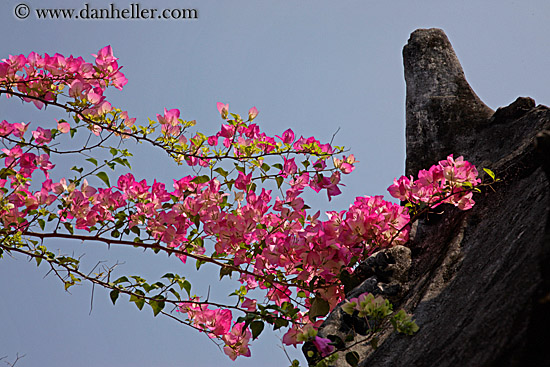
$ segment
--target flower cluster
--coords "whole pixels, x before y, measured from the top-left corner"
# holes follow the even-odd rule
[[[393,306],[388,300],[384,299],[380,296],[374,296],[373,294],[366,292],[355,298],[350,299],[342,305],[342,311],[346,312],[347,314],[361,318],[366,318],[370,331],[374,332],[377,326],[384,320],[389,317],[389,320],[395,331],[408,335],[412,335],[417,332],[419,328],[415,321],[412,319],[412,315],[408,314],[402,309],[393,313]]]
[[[341,307],[343,311],[351,315],[356,311],[358,312],[358,317],[367,317],[380,320],[392,313],[392,307],[388,300],[383,299],[381,296],[374,297],[371,293],[363,293],[358,297],[352,298]]]
[[[236,323],[231,327],[232,314],[230,310],[226,309],[220,309],[212,310],[202,303],[185,302],[180,304],[178,311],[187,313],[189,319],[193,321],[193,325],[199,330],[207,333],[212,338],[221,338],[225,344],[224,351],[233,361],[240,355],[249,357],[251,354],[248,344],[251,337],[251,333],[248,329],[244,327],[244,322]],[[193,300],[198,301],[198,299]]]
[[[236,308],[247,317],[246,322],[235,320],[230,308],[211,309],[195,296],[177,304],[189,324],[224,343],[224,351],[233,361],[238,355],[250,356],[249,342],[254,333],[247,327],[253,322],[266,322],[290,327],[282,340],[291,346],[311,339],[323,356],[332,352],[330,341],[317,336],[316,331],[325,315],[344,299],[343,286],[340,280],[341,272],[353,273],[355,265],[376,251],[408,241],[410,218],[408,208],[386,201],[380,196],[356,198],[347,210],[327,212],[327,220],[321,219],[321,213],[310,211],[302,196],[306,190],[325,191],[329,199],[341,193],[341,177],[354,171],[356,161],[353,155],[337,157],[344,150],[310,137],[298,137],[291,128],[276,136],[268,136],[254,121],[259,114],[255,106],[248,111],[248,121],[229,111],[229,104],[218,103],[217,107],[223,122],[215,134],[187,133],[196,121],[183,121],[178,109],[166,109],[146,126],[137,126],[127,112],[114,108],[103,95],[107,87],[121,88],[127,83],[109,45],[95,55],[95,65],[75,57],[28,55],[11,56],[0,64],[0,93],[18,96],[40,108],[48,102],[73,113],[76,126],[61,120],[51,129],[39,127],[27,134],[30,124],[0,122],[0,137],[6,148],[1,150],[5,168],[0,170],[0,219],[3,233],[21,233],[28,236],[53,228],[54,236],[62,226],[70,233],[90,233],[94,239],[108,238],[110,243],[131,244],[175,254],[185,263],[190,256],[200,262],[211,262],[222,267],[221,276],[237,272],[242,286],[236,294],[239,298]],[[86,158],[95,167],[84,174],[82,168],[74,167],[80,176],[52,181],[50,171],[55,167],[50,161],[52,141],[65,134],[71,137],[80,126],[87,127],[99,139],[98,148],[111,136],[132,137],[163,149],[178,163],[193,167],[198,173],[173,180],[171,189],[161,182],[136,179],[131,173],[120,175],[113,186],[95,158]],[[461,158],[450,157],[426,171],[420,171],[418,179],[402,177],[388,189],[392,196],[431,207],[447,202],[466,210],[473,205],[471,187],[479,183],[475,167]],[[110,147],[113,158],[102,165],[113,168],[117,164],[129,167],[127,150]],[[263,290],[264,299],[250,299],[245,296],[253,289]],[[38,169],[46,176],[38,185],[30,185]],[[104,182],[105,186],[89,184],[94,176]],[[272,190],[257,185],[267,180],[272,183]],[[364,313],[364,297],[355,301]],[[201,168],[208,171],[209,175],[200,175]],[[104,128],[111,134],[103,138]],[[68,96],[61,93],[68,86]],[[61,97],[69,99],[63,105]],[[221,165],[229,160],[233,165]]]
[[[470,189],[478,184],[482,181],[477,178],[478,172],[474,165],[464,160],[462,156],[454,160],[452,153],[446,160],[442,160],[438,164],[433,166],[428,170],[421,170],[416,181],[412,177],[408,178],[403,176],[398,179],[394,179],[394,183],[388,188],[389,193],[394,197],[404,201],[408,201],[412,203],[424,203],[432,207],[445,203],[453,204],[463,210],[470,209],[475,203],[472,199],[473,193]]]
[[[42,56],[33,52],[26,57],[24,55],[10,56],[0,64],[0,83],[7,86],[14,86],[17,91],[26,95],[25,100],[28,102],[32,101],[38,108],[42,108],[45,101],[54,101],[64,86],[69,86],[69,95],[77,100],[85,99],[92,103],[96,111],[107,108],[103,93],[107,87],[111,85],[120,90],[127,83],[127,79],[121,72],[110,46],[106,46],[95,55],[95,65],[84,61],[81,57],[65,57],[59,54]]]

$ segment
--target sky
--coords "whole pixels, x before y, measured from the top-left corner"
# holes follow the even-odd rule
[[[307,196],[310,206],[321,211],[346,209],[358,195],[387,195],[386,188],[404,172],[405,86],[401,51],[414,29],[437,27],[446,31],[475,93],[492,109],[508,105],[519,96],[530,96],[539,104],[550,105],[550,2],[546,1],[312,1],[162,0],[138,2],[141,8],[173,9],[197,9],[198,19],[37,19],[36,8],[85,8],[86,1],[24,1],[5,0],[0,3],[0,22],[3,26],[0,59],[12,54],[44,53],[83,56],[88,62],[100,48],[110,44],[129,82],[122,91],[109,92],[109,100],[143,122],[168,108],[179,108],[185,120],[197,120],[197,130],[214,133],[221,123],[215,102],[229,103],[230,110],[245,115],[253,105],[260,111],[256,121],[267,133],[276,135],[289,128],[302,135],[329,141],[336,132],[334,143],[350,149],[360,163],[352,174],[344,177],[344,193],[329,203],[325,197]],[[290,364],[281,347],[281,333],[265,331],[252,345],[252,357],[231,362],[206,336],[168,319],[154,316],[150,310],[141,311],[121,298],[114,307],[105,291],[95,289],[85,286],[71,288],[71,295],[43,268],[18,257],[0,259],[0,357],[13,362],[17,354],[25,355],[16,366],[162,366],[286,366]],[[171,271],[190,277],[197,295],[209,292],[223,301],[233,283],[220,283],[213,268],[199,273],[175,259],[72,241],[57,241],[48,245],[53,249],[85,255],[88,266],[98,260],[121,261],[120,271],[154,278]],[[128,145],[134,152],[133,173],[136,177],[165,182],[188,175],[189,171],[171,164],[166,156],[143,145]],[[46,125],[63,116],[59,110],[38,111],[31,105],[1,98],[0,119]],[[137,1],[87,1],[92,8],[128,8]],[[31,11],[26,19],[17,19],[15,9],[25,12],[18,4],[26,4]],[[287,354],[307,365],[299,349],[287,348]]]

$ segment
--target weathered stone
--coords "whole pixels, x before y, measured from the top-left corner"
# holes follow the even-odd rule
[[[407,286],[411,264],[411,252],[409,248],[402,246],[396,246],[391,248],[382,250],[375,253],[371,256],[362,264],[357,268],[358,276],[365,275],[366,280],[353,290],[347,294],[347,298],[351,298],[356,297],[365,292],[373,293],[375,295],[381,295],[389,299],[391,302],[398,303],[404,294],[408,290]]]
[[[406,134],[407,142],[406,175],[414,174],[451,154],[461,154],[470,148],[476,138],[472,131],[486,122],[494,112],[480,100],[466,81],[461,65],[449,41],[441,29],[416,30],[411,35],[408,43],[403,50],[406,86]]]
[[[493,112],[479,100],[466,81],[462,69],[448,40],[441,29],[415,30],[404,50],[405,77],[407,84],[407,174],[415,174],[419,169],[427,168],[449,154],[462,155],[477,166],[492,169],[502,181],[476,195],[474,208],[464,212],[452,207],[443,207],[443,213],[420,221],[409,244],[412,258],[411,268],[399,275],[399,281],[387,278],[409,291],[401,292],[394,302],[413,314],[421,330],[412,337],[394,334],[389,328],[380,335],[379,347],[375,350],[365,343],[353,347],[361,356],[360,366],[392,367],[407,366],[550,366],[550,216],[550,108],[535,105],[531,98],[520,98],[510,105]],[[379,278],[396,275],[387,273],[382,255],[376,255],[381,257],[368,260],[362,265],[366,280],[349,294],[359,294],[365,289],[379,288]],[[324,335],[344,335],[354,327],[338,307],[328,318],[320,333]],[[341,357],[336,366],[348,366]]]
[[[412,262],[410,249],[401,245],[381,250],[372,255],[358,267],[356,275],[364,279],[361,284],[346,295],[348,299],[356,297],[367,292],[376,296],[380,295],[389,300],[395,305],[399,305],[404,296],[408,291],[409,270]],[[364,319],[348,315],[340,309],[341,303],[325,321],[319,333],[322,337],[331,337],[335,336],[345,342],[347,335],[353,332],[359,337],[367,335],[368,326]],[[359,344],[355,347],[350,348],[349,351],[356,351],[364,358],[366,354],[363,346]],[[311,343],[306,343],[303,350],[306,355],[308,350],[315,349]],[[347,345],[353,344],[355,340],[347,343]],[[307,359],[311,362],[316,359]]]

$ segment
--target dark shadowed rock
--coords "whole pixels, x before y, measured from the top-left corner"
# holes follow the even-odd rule
[[[451,154],[462,155],[477,166],[491,168],[503,181],[476,195],[476,204],[472,210],[463,212],[453,207],[446,207],[440,216],[419,222],[414,236],[408,245],[411,251],[410,269],[401,273],[399,281],[385,273],[384,258],[369,259],[361,267],[366,280],[350,294],[377,288],[381,278],[400,285],[401,291],[391,300],[413,314],[421,330],[413,337],[393,334],[390,329],[383,332],[376,350],[364,344],[354,347],[361,357],[360,366],[392,367],[405,366],[516,366],[550,366],[550,217],[550,108],[535,105],[531,98],[519,98],[509,106],[499,109],[494,113],[476,96],[466,81],[460,64],[445,34],[437,29],[414,31],[403,51],[407,92],[407,174],[414,174]],[[338,307],[328,318],[320,335],[338,334],[345,335],[353,323]],[[335,365],[348,366],[343,357]]]
[[[388,249],[384,249],[375,253],[359,266],[354,275],[362,280],[359,285],[346,295],[348,299],[356,297],[366,292],[371,293],[376,296],[380,295],[389,300],[395,305],[399,305],[404,296],[408,291],[409,272],[411,265],[411,252],[409,248],[399,245]],[[353,331],[360,337],[367,336],[368,326],[365,320],[347,314],[338,307],[327,317],[319,333],[321,337],[336,336],[344,341],[347,335]],[[365,358],[367,352],[361,344],[349,350],[358,352],[361,358]],[[303,349],[305,353],[315,347],[310,343],[306,343]]]

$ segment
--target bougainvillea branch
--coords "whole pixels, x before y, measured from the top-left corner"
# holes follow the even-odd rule
[[[378,250],[407,242],[410,224],[422,213],[443,204],[452,204],[465,211],[473,206],[472,194],[480,184],[475,167],[462,159],[451,156],[419,174],[417,179],[401,177],[388,188],[391,195],[408,204],[403,206],[385,200],[380,196],[356,198],[347,210],[326,212],[327,220],[307,205],[301,195],[307,190],[326,194],[329,200],[341,193],[341,176],[354,172],[355,156],[345,154],[344,148],[321,142],[313,137],[297,137],[290,128],[275,136],[268,136],[255,121],[260,113],[253,106],[245,118],[231,112],[228,104],[217,103],[221,119],[220,130],[210,135],[192,131],[197,121],[181,119],[179,109],[168,109],[141,125],[125,111],[111,105],[104,94],[111,87],[121,90],[127,82],[109,45],[97,53],[93,65],[81,58],[35,54],[10,56],[0,64],[0,93],[33,104],[39,109],[49,105],[72,118],[71,123],[62,118],[48,125],[37,126],[32,123],[0,121],[3,166],[0,170],[0,253],[20,253],[35,259],[38,264],[46,261],[67,288],[84,281],[109,289],[113,303],[124,293],[141,309],[147,303],[156,314],[164,314],[196,329],[219,341],[232,361],[239,356],[250,356],[249,342],[259,336],[266,322],[276,328],[288,327],[283,343],[292,346],[311,339],[322,354],[332,353],[329,341],[316,336],[316,331],[325,316],[345,298],[342,273],[352,274],[356,265]],[[195,260],[197,270],[206,262],[220,267],[220,278],[237,274],[239,285],[233,294],[238,300],[233,304],[212,302],[191,292],[191,283],[180,274],[166,273],[161,281],[150,283],[139,276],[121,276],[111,281],[112,268],[91,276],[80,269],[80,261],[72,257],[52,253],[46,246],[53,237],[125,246],[176,256],[185,264],[189,258]],[[131,173],[119,173],[131,169],[131,152],[124,147],[129,138],[165,152],[179,165],[188,166],[194,174],[175,178],[170,188],[164,183],[135,178]],[[72,156],[77,165],[64,172],[49,160],[53,154]],[[81,149],[62,149],[68,138],[83,142]],[[166,312],[166,304],[172,304],[177,312]],[[251,290],[259,290],[260,297],[251,297]]]

